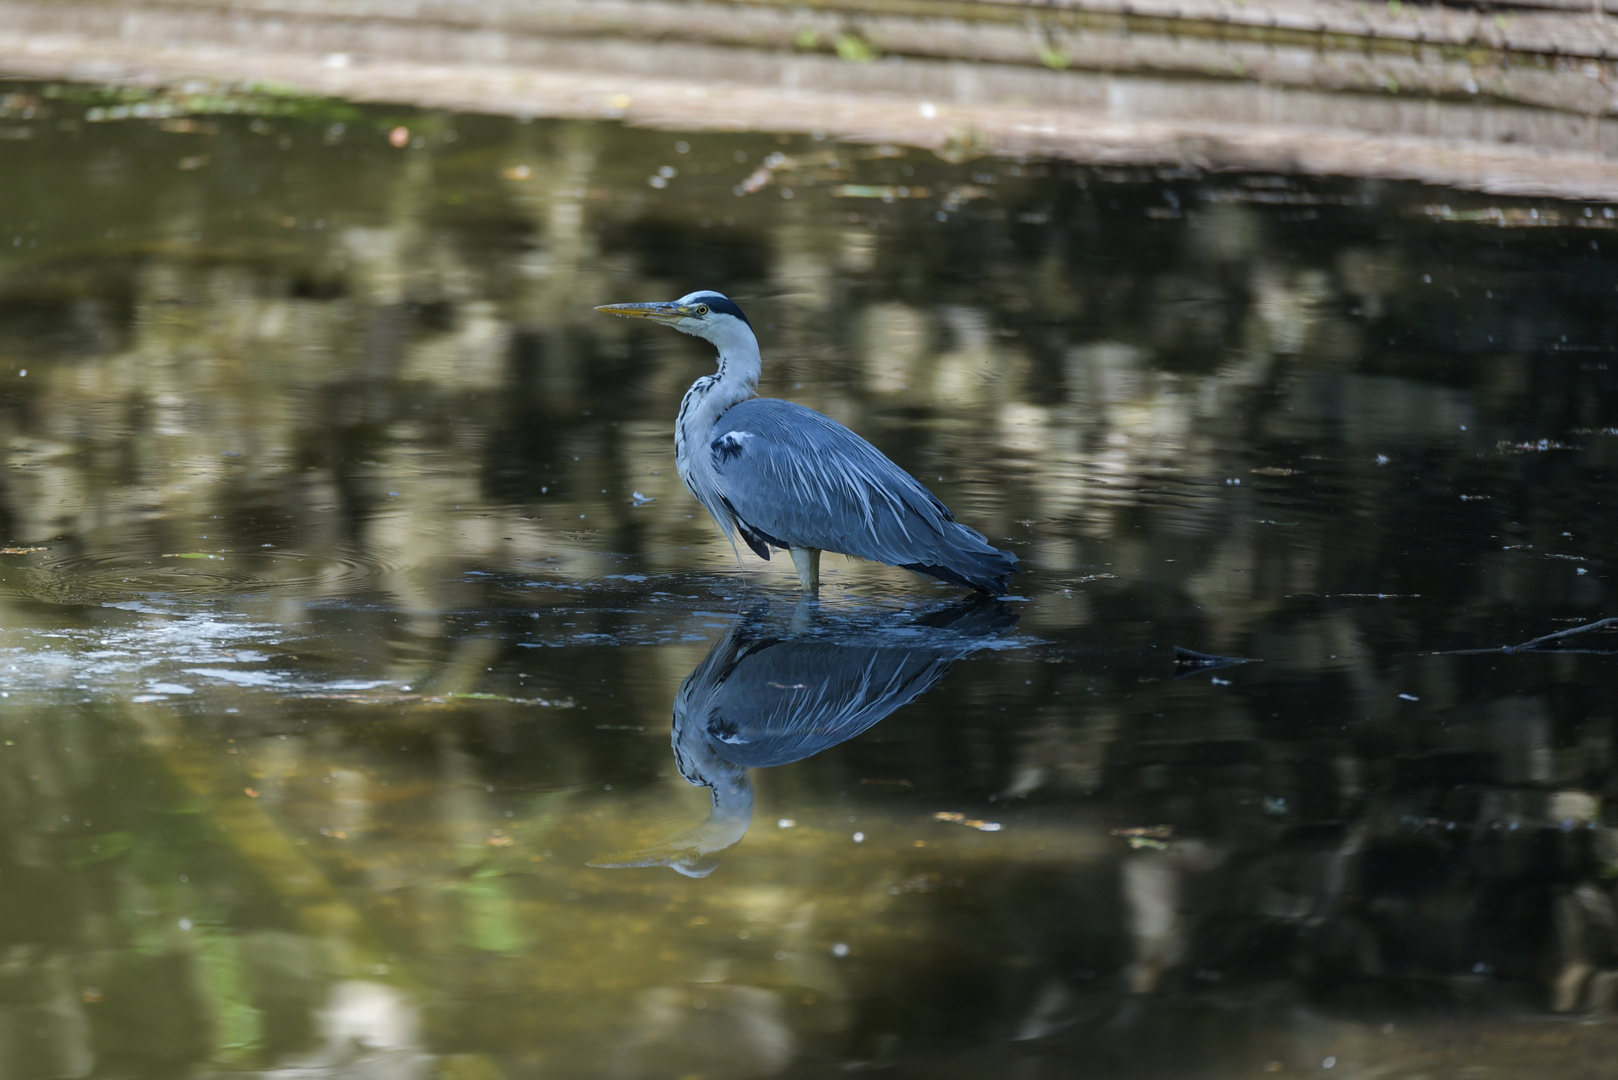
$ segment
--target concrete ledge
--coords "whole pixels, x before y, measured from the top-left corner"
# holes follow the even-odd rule
[[[957,154],[986,152],[1225,169],[1261,169],[1413,179],[1502,193],[1618,200],[1618,115],[1607,62],[1541,53],[1523,62],[1485,42],[1530,22],[1563,32],[1582,22],[1590,55],[1618,46],[1604,15],[1543,10],[1482,26],[1478,12],[1425,7],[1411,23],[1450,44],[1372,48],[1190,32],[1200,24],[1177,15],[1182,33],[1089,29],[1077,17],[1052,22],[1049,14],[1116,18],[1119,0],[1083,0],[1037,6],[984,0],[892,0],[854,12],[833,4],[648,0],[497,0],[481,5],[369,0],[0,0],[0,69],[15,75],[140,84],[191,79],[273,82],[316,94],[511,114],[604,118],[657,126],[816,131],[858,140],[902,143]],[[1311,0],[1278,0],[1261,9],[1272,26],[1348,16],[1369,6]],[[1172,7],[1207,22],[1220,12],[1257,20],[1250,8],[1220,0],[1130,0],[1130,11]],[[1359,19],[1362,47],[1396,17],[1380,9]]]

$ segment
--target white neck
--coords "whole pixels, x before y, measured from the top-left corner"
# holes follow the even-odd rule
[[[724,325],[712,328],[712,333],[702,335],[719,350],[717,374],[697,379],[683,397],[675,433],[677,471],[688,488],[709,511],[724,533],[729,534],[731,523],[720,502],[722,491],[708,448],[714,427],[722,415],[733,406],[755,396],[762,363],[755,336],[746,325],[734,320],[726,320]]]

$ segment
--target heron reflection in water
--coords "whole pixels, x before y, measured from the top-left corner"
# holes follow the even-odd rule
[[[958,658],[985,647],[1011,629],[1018,619],[1001,604],[981,599],[958,602],[923,614],[896,617],[876,625],[825,621],[804,628],[801,617],[774,631],[759,610],[740,619],[683,682],[674,702],[671,741],[679,772],[691,784],[710,788],[713,806],[705,822],[643,849],[603,856],[589,865],[610,868],[667,866],[689,877],[705,877],[719,864],[715,854],[739,842],[749,827],[754,803],[749,769],[798,762],[857,736],[931,688]]]
[[[772,548],[789,550],[804,593],[818,592],[820,553],[825,550],[901,567],[995,596],[1006,594],[1010,575],[1019,571],[1016,555],[990,546],[982,535],[961,524],[937,497],[858,434],[822,414],[792,402],[755,396],[762,363],[758,343],[746,316],[733,301],[714,291],[698,291],[672,302],[613,304],[596,308],[610,314],[650,320],[711,342],[718,351],[718,373],[697,379],[683,397],[676,424],[676,466],[681,479],[729,539],[738,534],[759,557],[769,560]]]

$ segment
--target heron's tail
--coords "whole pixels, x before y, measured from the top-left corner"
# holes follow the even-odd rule
[[[929,560],[903,564],[903,568],[928,575],[950,583],[972,588],[992,596],[1001,596],[1009,592],[1009,576],[1020,571],[1019,560],[1014,553],[991,547],[979,533],[952,522],[953,527]]]

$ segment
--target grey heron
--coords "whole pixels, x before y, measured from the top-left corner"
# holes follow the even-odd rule
[[[667,866],[686,876],[704,877],[717,866],[717,854],[741,841],[749,827],[755,802],[749,770],[798,762],[852,739],[927,692],[957,660],[986,647],[1018,624],[1007,606],[976,596],[919,615],[883,616],[871,626],[854,619],[825,620],[806,626],[796,616],[785,626],[767,621],[762,607],[739,619],[683,682],[674,700],[671,742],[677,768],[688,784],[709,788],[712,806],[705,821],[644,848],[599,856],[589,865],[606,868]]]
[[[758,343],[747,317],[732,300],[716,292],[701,289],[672,302],[609,304],[595,309],[615,315],[650,320],[708,341],[718,349],[718,373],[696,379],[681,401],[675,432],[676,464],[680,477],[728,539],[738,534],[759,557],[770,560],[772,548],[789,550],[804,593],[819,592],[819,555],[826,550],[901,567],[996,596],[1006,594],[1009,576],[1019,570],[1016,555],[990,546],[982,535],[961,524],[935,495],[859,435],[824,415],[794,402],[755,396],[762,363]]]

